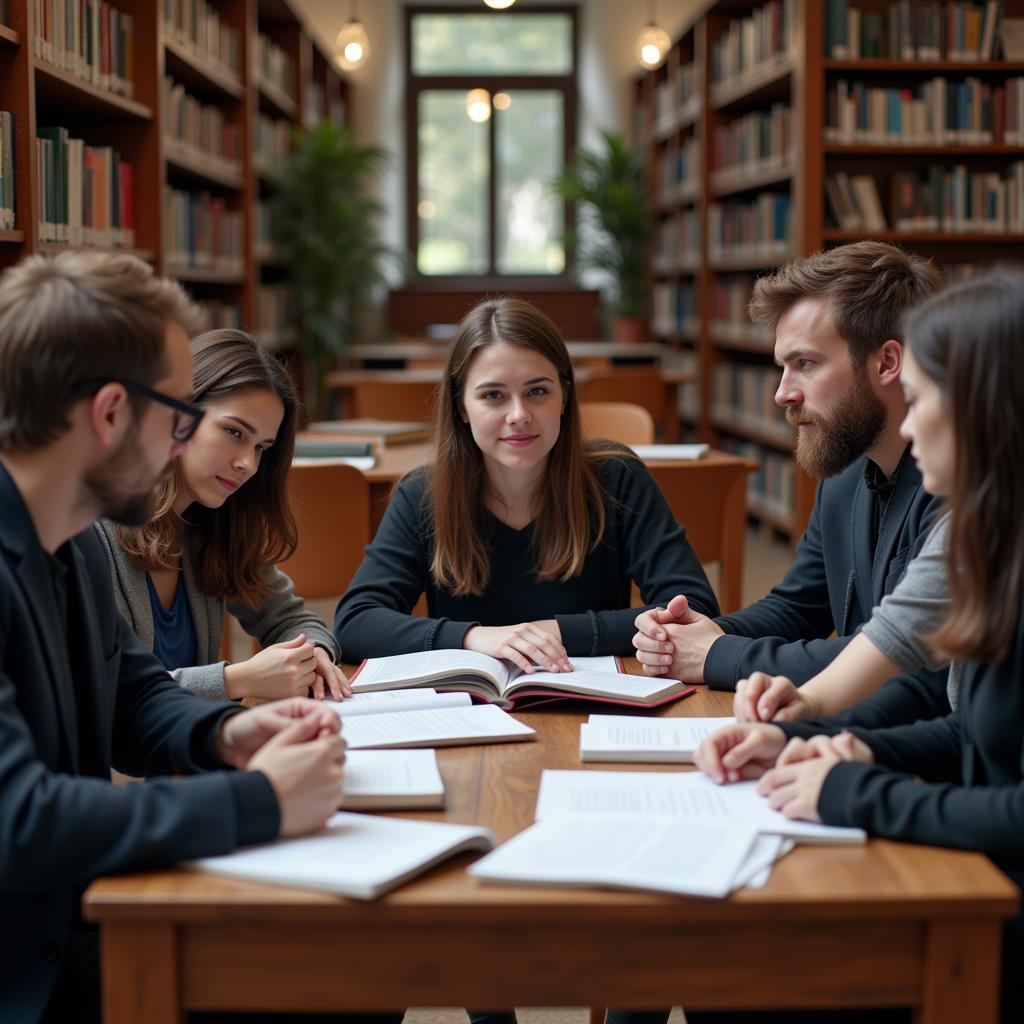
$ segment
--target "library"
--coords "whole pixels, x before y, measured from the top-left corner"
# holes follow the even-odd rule
[[[0,689],[0,989],[0,1018],[14,1023],[361,1020],[418,1024],[657,1024],[816,1021],[1011,1022],[1024,1016],[1024,710],[1024,567],[1020,351],[1024,332],[1024,0],[0,0]]]

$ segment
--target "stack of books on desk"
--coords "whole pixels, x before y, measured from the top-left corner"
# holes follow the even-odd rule
[[[864,831],[788,820],[757,794],[754,781],[719,787],[701,773],[566,771],[543,771],[534,825],[470,867],[469,873],[485,882],[613,887],[722,898],[739,886],[764,883],[766,870],[796,843],[864,843]]]

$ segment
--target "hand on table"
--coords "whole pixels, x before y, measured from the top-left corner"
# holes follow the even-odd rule
[[[645,674],[676,678],[688,683],[704,683],[704,662],[712,645],[724,632],[712,619],[690,608],[686,596],[680,595],[673,598],[665,609],[654,609],[641,613],[634,622],[638,631],[632,640]]]
[[[694,763],[716,783],[731,783],[746,779],[757,778],[773,766],[786,745],[786,736],[777,726],[761,723],[747,723],[725,726],[717,730],[701,743],[694,753]]]
[[[551,629],[557,630],[557,624],[552,621],[543,623],[535,622],[526,622],[515,625],[491,627],[485,626],[474,626],[467,631],[463,640],[463,648],[494,657],[511,661],[528,673],[532,673],[537,665],[551,672],[572,672],[572,666],[560,638]]]
[[[805,693],[785,676],[771,676],[762,672],[755,672],[749,677],[737,682],[734,699],[734,714],[739,722],[774,721],[789,721],[819,716],[820,711],[811,694]]]
[[[352,695],[352,689],[346,676],[340,666],[334,664],[328,651],[322,647],[314,646],[315,675],[312,685],[312,696],[317,700],[323,699],[328,695],[336,701]]]
[[[228,665],[225,669],[225,687],[229,697],[236,698],[251,696],[269,700],[305,695],[317,679],[316,647],[301,634],[291,640],[271,645],[245,661]]]

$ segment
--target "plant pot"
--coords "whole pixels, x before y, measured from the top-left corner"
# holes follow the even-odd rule
[[[627,344],[639,344],[645,342],[649,339],[649,327],[647,319],[643,317],[617,317],[613,322],[613,338],[615,342]]]

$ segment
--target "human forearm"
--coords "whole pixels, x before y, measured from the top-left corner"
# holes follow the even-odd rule
[[[811,716],[829,716],[834,715],[876,692],[886,680],[899,673],[900,667],[883,653],[864,634],[857,634],[827,667],[800,687],[800,694],[809,705]]]

